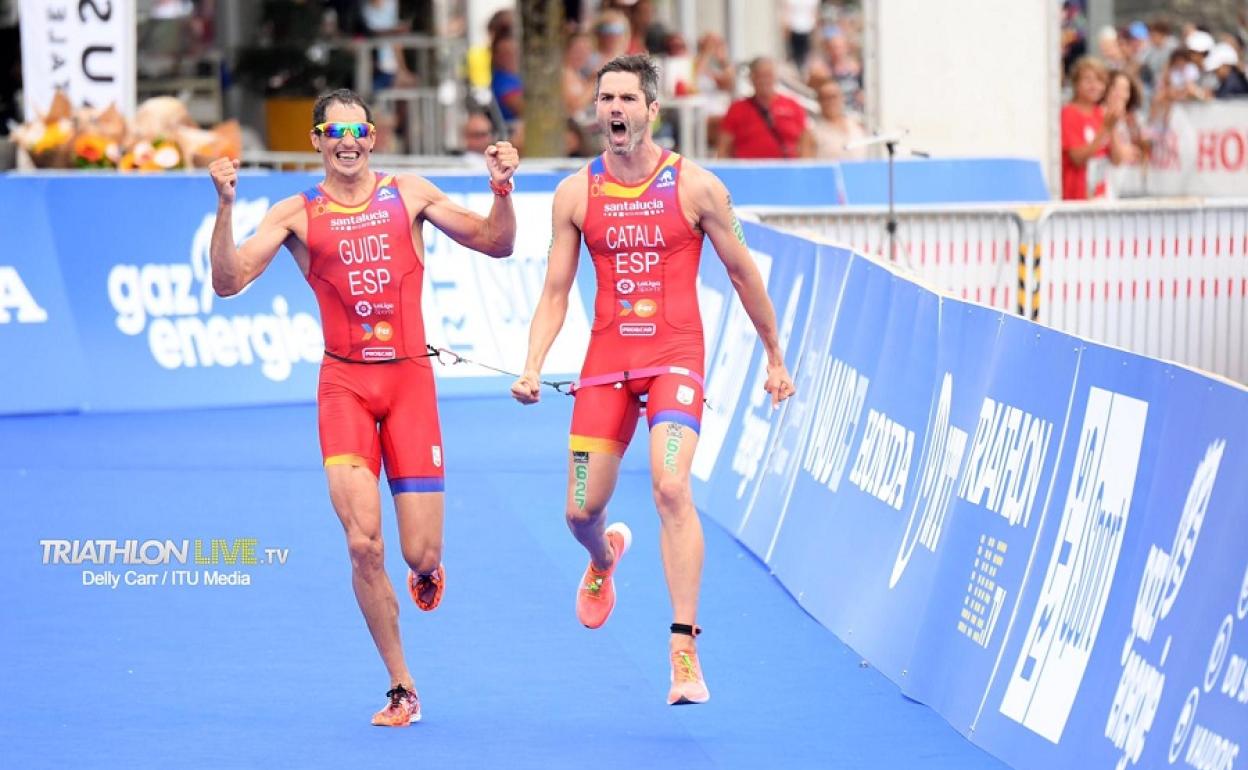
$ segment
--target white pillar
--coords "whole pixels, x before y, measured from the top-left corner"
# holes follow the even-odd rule
[[[909,129],[906,145],[942,156],[997,156],[1036,159],[1047,173],[1050,190],[1059,186],[1057,132],[1060,97],[1058,71],[1060,6],[1051,0],[963,0],[956,14],[949,14],[947,5],[926,0],[867,0],[864,35],[869,127],[889,131]]]

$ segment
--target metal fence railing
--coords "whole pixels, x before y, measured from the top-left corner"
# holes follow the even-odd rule
[[[1248,383],[1244,328],[1248,289],[1248,200],[1199,204],[1123,204],[1110,207],[1051,206],[1035,223],[1034,245],[1036,260],[1033,271],[1041,276],[1038,320],[1047,325],[1153,357],[1177,361]]]
[[[952,295],[1020,314],[1057,329],[1149,356],[1170,360],[1248,383],[1248,344],[1244,328],[1248,318],[1248,200],[1219,199],[1206,202],[1131,202],[1026,206],[904,208],[897,211],[897,262],[921,280]],[[888,252],[886,208],[824,208],[820,209],[760,209],[753,212],[762,222],[787,230],[810,233],[870,255],[881,256]]]
[[[897,209],[896,260],[922,281],[955,296],[1012,312],[1025,312],[1026,308],[1019,308],[1019,262],[1026,222],[1017,212],[1000,208],[962,207]],[[761,222],[781,229],[809,232],[867,254],[881,256],[888,254],[887,208],[854,207],[850,208],[770,209],[751,210]]]

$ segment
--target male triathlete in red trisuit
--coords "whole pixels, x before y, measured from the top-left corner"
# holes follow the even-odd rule
[[[588,352],[577,387],[571,430],[567,522],[576,539],[589,551],[590,562],[576,593],[577,616],[589,629],[603,625],[615,604],[612,574],[631,541],[631,532],[621,521],[605,528],[606,506],[617,480],[620,460],[635,430],[642,396],[649,425],[653,492],[661,523],[660,544],[673,611],[669,649],[673,676],[667,703],[701,703],[710,698],[696,654],[697,608],[703,553],[702,531],[691,497],[689,475],[702,415],[704,350],[695,284],[704,235],[709,236],[763,342],[768,358],[766,389],[776,404],[795,393],[778,341],[774,310],[747,248],[724,185],[712,173],[654,144],[649,130],[658,113],[658,71],[647,56],[625,56],[610,61],[598,74],[597,118],[608,141],[608,152],[559,185],[554,198],[553,234],[544,289],[532,322],[525,372],[512,386],[513,397],[525,404],[539,400],[540,368],[565,318],[582,236],[594,262],[597,280],[595,318]]]
[[[510,255],[515,240],[515,217],[509,196],[519,157],[513,146],[500,141],[485,152],[495,202],[487,219],[458,206],[427,180],[413,175],[380,175],[369,170],[369,156],[376,139],[369,109],[357,95],[343,88],[320,98],[314,106],[311,142],[324,159],[325,179],[315,187],[279,202],[267,213],[253,237],[236,248],[231,223],[239,160],[217,159],[209,169],[220,199],[211,245],[213,287],[220,296],[236,295],[262,272],[284,244],[316,293],[324,329],[325,353],[318,391],[319,430],[331,501],[346,533],[355,595],[391,679],[387,705],[373,717],[373,725],[404,726],[421,719],[420,702],[402,650],[395,593],[384,568],[378,477],[383,461],[395,503],[402,553],[410,568],[408,588],[420,610],[433,610],[441,600],[446,578],[441,562],[443,523],[443,459],[433,374],[426,353],[421,307],[424,261],[422,226],[426,220],[464,246],[498,258]]]

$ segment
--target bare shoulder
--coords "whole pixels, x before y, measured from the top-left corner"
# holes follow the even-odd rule
[[[556,197],[561,198],[570,199],[578,195],[587,194],[588,188],[588,167],[583,167],[573,174],[565,178],[557,185],[555,193]]]
[[[696,162],[686,157],[682,161],[679,180],[682,205],[692,208],[693,212],[700,214],[711,210],[715,204],[727,196],[726,188],[722,182],[715,174]]]
[[[289,225],[303,215],[305,207],[303,194],[296,194],[283,199],[272,206],[266,216],[275,222],[284,225]]]
[[[442,192],[434,184],[424,177],[416,174],[406,173],[395,175],[396,184],[404,198],[410,197],[414,199],[419,198],[427,201],[441,196]]]
[[[429,206],[443,200],[447,197],[444,192],[426,178],[416,174],[395,174],[395,180],[402,200],[410,216],[415,220],[421,217]]]
[[[579,227],[584,218],[585,203],[588,196],[589,184],[588,167],[583,167],[575,173],[565,178],[557,185],[553,202],[554,215],[556,219],[569,219]]]

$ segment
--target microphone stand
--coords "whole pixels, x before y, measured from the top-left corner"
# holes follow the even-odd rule
[[[876,133],[871,136],[848,143],[844,148],[848,150],[880,144],[884,144],[887,154],[887,170],[888,177],[887,192],[888,210],[886,222],[886,230],[888,238],[888,257],[890,262],[896,263],[896,236],[898,225],[895,211],[894,164],[897,146],[908,133],[908,128],[900,131],[884,133]],[[931,157],[928,153],[920,151],[911,151],[911,154],[920,157]]]

